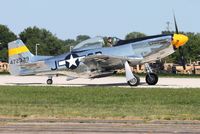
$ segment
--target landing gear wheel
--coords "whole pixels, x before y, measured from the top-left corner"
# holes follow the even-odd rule
[[[54,82],[53,81],[52,79],[48,79],[47,82],[48,85],[50,85]]]
[[[136,86],[140,84],[140,78],[138,76],[134,75],[136,77],[126,82],[131,86]]]
[[[153,73],[149,73],[151,74],[147,74],[146,77],[146,81],[148,85],[156,85],[158,81],[158,77],[157,74]]]

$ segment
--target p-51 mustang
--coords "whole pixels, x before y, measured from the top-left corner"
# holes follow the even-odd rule
[[[150,85],[155,85],[158,81],[158,76],[153,72],[148,63],[157,60],[161,59],[175,52],[176,49],[184,45],[188,41],[188,37],[184,35],[178,33],[178,29],[176,24],[176,20],[174,18],[176,30],[176,34],[166,34],[151,36],[140,38],[128,40],[118,40],[116,44],[110,47],[104,47],[104,42],[103,38],[99,37],[89,39],[80,43],[76,46],[69,52],[58,56],[36,56],[31,53],[21,40],[17,40],[9,43],[8,45],[9,51],[9,70],[12,75],[19,75],[23,76],[30,75],[47,75],[48,77],[47,84],[52,84],[53,82],[52,78],[53,76],[62,74],[73,78],[81,77],[88,78],[96,78],[103,77],[111,75],[116,72],[117,69],[121,69],[125,68],[126,79],[128,84],[131,86],[137,86],[140,82],[140,78],[131,72],[131,67],[140,64],[145,64],[146,71],[147,73],[146,78],[146,82]]]

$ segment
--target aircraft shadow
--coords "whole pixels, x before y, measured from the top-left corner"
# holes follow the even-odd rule
[[[62,84],[64,87],[64,85],[68,85],[71,86],[69,85],[76,86],[95,86],[93,87],[98,86],[125,86],[129,87],[130,86],[126,83],[113,83],[99,84],[94,84],[90,83],[92,84]],[[146,85],[146,83],[144,82],[142,83],[139,84],[141,85]]]
[[[6,83],[6,84],[19,86],[22,85],[41,85],[45,83]]]
[[[120,87],[120,86],[131,87],[125,82],[123,83],[114,83],[98,84],[91,84],[93,83],[89,84],[68,84],[70,83],[66,84],[68,83],[64,84],[52,84],[52,86],[60,86],[58,85],[63,86],[83,86],[87,87],[85,86],[91,87],[100,86],[104,87],[105,86],[110,87],[108,86],[113,87],[117,86]],[[35,86],[40,85],[38,86],[42,85],[41,86],[45,85],[43,86],[49,86],[45,83],[5,83],[9,85],[22,86],[31,86],[31,85]],[[151,86],[146,84],[146,82],[140,82],[139,86],[149,87],[153,87]],[[170,85],[158,85],[156,86],[160,86],[164,87],[162,86],[166,87]],[[152,86],[154,87],[157,85]]]

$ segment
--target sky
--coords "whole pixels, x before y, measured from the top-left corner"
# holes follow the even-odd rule
[[[150,35],[160,34],[162,30],[166,30],[168,20],[170,23],[170,29],[174,31],[173,14],[173,10],[175,12],[179,29],[180,31],[189,32],[200,32],[200,0],[0,0],[0,11],[1,15],[0,20],[0,24],[6,25],[12,31],[17,35],[21,32],[26,28],[36,26],[40,28],[44,28],[55,34],[58,38],[63,39],[75,38],[79,35],[88,35],[92,37],[99,36],[109,36],[118,37],[123,39],[125,36],[127,34],[134,31],[141,32]]]

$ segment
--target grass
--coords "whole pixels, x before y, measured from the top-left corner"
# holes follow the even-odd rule
[[[151,120],[158,119],[173,120],[177,119],[182,120],[200,120],[200,89],[140,89],[134,88],[130,89],[114,87],[55,87],[22,87],[4,86],[0,86],[0,116],[17,117],[47,117],[70,118],[85,118],[108,119],[140,119]]]

